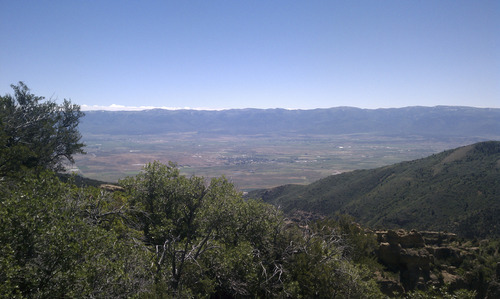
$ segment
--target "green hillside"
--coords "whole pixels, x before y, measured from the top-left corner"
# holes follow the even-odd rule
[[[290,185],[282,186],[269,190],[254,191],[250,196],[261,197],[266,201],[280,206],[287,213],[299,210],[330,216],[339,213],[352,215],[360,223],[376,228],[398,228],[451,231],[466,237],[500,236],[500,141],[490,141],[475,144],[447,151],[425,158],[370,170],[360,170],[328,177],[306,186]]]

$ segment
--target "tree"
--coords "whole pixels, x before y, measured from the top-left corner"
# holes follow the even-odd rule
[[[34,95],[22,81],[16,85],[11,85],[14,91],[14,95],[0,96],[0,176],[4,176],[24,168],[43,168],[58,171],[63,170],[65,160],[74,163],[73,154],[84,153],[83,148],[84,144],[80,142],[81,136],[77,129],[80,119],[84,114],[80,111],[80,107],[65,99],[60,106],[53,101],[44,101],[44,97]]]
[[[57,176],[50,172],[39,172],[27,171],[23,177],[14,185],[0,181],[0,298],[68,298],[78,297],[101,298],[123,298],[135,295],[145,291],[149,284],[146,273],[149,256],[142,246],[127,235],[134,234],[119,224],[119,209],[116,201],[107,193],[92,187],[80,189],[69,184],[61,183]]]
[[[158,162],[147,164],[140,174],[121,181],[133,218],[137,219],[137,228],[143,231],[145,244],[153,256],[152,271],[154,282],[154,295],[161,297],[167,295],[175,297],[200,297],[209,295],[215,298],[267,297],[286,297],[299,298],[320,297],[353,298],[364,297],[377,298],[380,294],[368,271],[353,264],[347,255],[342,237],[336,233],[336,228],[321,224],[302,228],[287,221],[276,207],[257,200],[245,200],[225,178],[216,178],[207,183],[203,178],[182,176],[174,164],[165,165]]]
[[[213,179],[207,186],[203,178],[194,176],[189,178],[182,175],[174,164],[165,165],[158,162],[154,162],[145,166],[144,171],[136,176],[120,181],[126,190],[128,195],[132,213],[138,220],[140,229],[144,232],[144,241],[155,254],[153,271],[156,285],[160,286],[167,282],[167,289],[173,294],[178,295],[184,292],[190,292],[197,289],[201,293],[206,291],[202,285],[203,276],[199,262],[203,255],[217,247],[217,240],[228,225],[234,224],[230,215],[223,212],[235,208],[234,200],[242,200],[230,182],[224,179]],[[187,284],[192,290],[182,290]],[[198,277],[193,281],[189,281],[189,277]],[[186,274],[186,269],[190,269],[191,274]],[[201,275],[192,275],[193,271],[198,273]],[[193,268],[194,263],[198,266]]]

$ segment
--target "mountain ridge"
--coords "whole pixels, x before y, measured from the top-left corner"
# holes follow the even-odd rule
[[[322,108],[307,110],[289,110],[280,108],[266,109],[233,109],[216,111],[200,110],[173,110],[155,109],[139,111],[87,111],[80,125],[81,134],[97,134],[134,135],[193,132],[197,134],[243,135],[266,134],[355,134],[364,133],[384,135],[421,135],[437,137],[444,136],[453,136],[476,137],[484,140],[500,138],[500,108],[479,108],[459,106],[437,106],[433,107],[413,106],[414,107],[394,108],[366,109],[351,107]]]
[[[404,162],[369,170],[357,170],[347,173],[327,177],[305,186],[295,185],[287,185],[265,190],[260,190],[249,193],[249,197],[260,197],[265,201],[281,206],[286,213],[297,211],[305,211],[327,216],[332,216],[338,213],[351,215],[362,224],[374,227],[453,231],[466,237],[500,236],[500,176],[500,141],[488,141],[449,150],[420,159]]]

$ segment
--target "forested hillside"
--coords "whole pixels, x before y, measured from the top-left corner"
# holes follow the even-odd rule
[[[468,237],[500,236],[500,161],[500,142],[492,141],[479,143],[443,152],[426,158],[369,170],[361,170],[328,177],[306,186],[292,185],[283,186],[268,190],[254,192],[250,196],[262,197],[266,201],[282,207],[285,212],[299,210],[312,212],[327,216],[332,216],[337,213],[345,213],[351,215],[359,222],[370,227],[400,228],[450,231]]]

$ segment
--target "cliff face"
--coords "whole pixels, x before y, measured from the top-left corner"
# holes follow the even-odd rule
[[[452,233],[425,231],[406,231],[401,229],[395,230],[375,231],[379,244],[376,253],[380,263],[384,265],[389,273],[399,274],[396,279],[396,275],[385,275],[381,273],[378,279],[384,293],[391,296],[394,292],[401,293],[417,289],[424,290],[430,287],[440,287],[444,285],[451,291],[462,289],[475,290],[480,298],[500,298],[500,285],[498,281],[500,277],[500,263],[496,263],[496,273],[490,278],[485,277],[477,272],[481,265],[482,254],[486,250],[492,250],[488,240],[481,241],[481,247],[471,243],[463,243]],[[498,248],[496,252],[488,252],[498,256]]]

